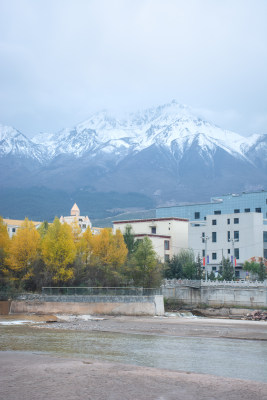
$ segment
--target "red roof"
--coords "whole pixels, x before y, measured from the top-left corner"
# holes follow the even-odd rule
[[[179,221],[188,222],[188,219],[181,218],[169,217],[167,218],[159,218],[145,219],[129,220],[113,221],[113,224],[126,223],[131,223],[148,222],[165,221],[170,221],[174,220],[175,221]]]

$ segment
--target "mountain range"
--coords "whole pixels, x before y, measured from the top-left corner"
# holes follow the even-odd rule
[[[37,199],[35,205],[29,198],[34,216],[53,218],[43,213],[46,192],[50,199],[54,197],[55,209],[60,209],[64,199],[68,199],[61,212],[69,212],[72,200],[78,201],[79,196],[83,198],[87,213],[93,217],[116,215],[117,211],[138,209],[189,202],[206,201],[212,196],[227,193],[263,189],[267,182],[267,135],[254,135],[246,137],[219,127],[194,115],[189,108],[174,102],[118,118],[106,111],[99,112],[92,115],[84,122],[71,129],[64,129],[57,133],[38,134],[31,139],[12,127],[0,126],[0,165],[1,169],[0,184],[1,191],[0,214],[12,214],[12,200],[16,209],[21,206],[20,213],[25,214],[22,204],[26,202],[27,194],[34,192]],[[93,197],[97,203],[92,216],[92,201],[90,210],[86,205],[86,198]],[[38,202],[38,192],[43,193],[42,200]],[[118,199],[126,199],[118,204]],[[103,206],[103,199],[107,200]]]

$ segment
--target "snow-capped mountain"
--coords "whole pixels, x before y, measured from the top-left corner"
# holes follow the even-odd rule
[[[136,192],[154,197],[158,203],[201,200],[215,194],[264,187],[267,182],[267,135],[256,135],[246,138],[236,133],[222,129],[209,122],[205,121],[192,113],[189,107],[174,102],[128,115],[123,118],[118,118],[105,111],[91,115],[86,121],[70,129],[64,129],[58,133],[40,134],[29,140],[24,135],[12,128],[0,126],[0,160],[3,167],[5,158],[20,159],[20,181],[27,185],[40,185],[59,189],[89,187],[96,191]],[[1,181],[2,185],[17,185],[17,175],[12,176],[13,164],[9,164],[8,180],[4,174]],[[21,168],[21,159],[27,160],[27,170],[23,176]],[[38,164],[31,169],[29,164],[30,160]]]
[[[201,150],[203,154],[214,152],[217,147],[221,148],[233,156],[247,159],[246,155],[254,144],[260,139],[260,134],[245,138],[231,131],[223,130],[216,126],[193,115],[188,107],[180,105],[173,101],[172,103],[129,115],[124,119],[117,119],[106,111],[94,114],[86,121],[71,129],[65,129],[56,134],[39,134],[32,139],[33,143],[47,148],[48,160],[61,154],[72,155],[79,158],[85,155],[92,156],[102,152],[117,155],[122,151],[124,158],[128,153],[139,152],[153,145],[165,146],[174,154],[182,156],[197,138]]]
[[[0,157],[7,156],[22,157],[35,159],[41,163],[49,158],[49,153],[46,147],[40,144],[36,144],[20,132],[12,127],[8,126],[0,125]]]

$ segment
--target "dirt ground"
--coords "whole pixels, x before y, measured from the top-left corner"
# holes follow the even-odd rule
[[[225,338],[250,340],[267,340],[267,322],[263,321],[250,321],[238,320],[220,319],[200,318],[154,317],[106,316],[92,317],[88,320],[83,320],[83,316],[75,317],[71,320],[66,320],[67,316],[38,317],[47,321],[59,321],[39,326],[43,328],[81,330],[94,331],[147,334],[170,335],[180,337],[198,337]]]
[[[165,370],[91,360],[83,360],[67,359],[44,355],[19,352],[0,352],[0,377],[1,399],[10,400],[61,400],[120,400],[205,400],[209,399],[220,400],[267,400],[267,384],[243,380],[217,377],[213,376]]]

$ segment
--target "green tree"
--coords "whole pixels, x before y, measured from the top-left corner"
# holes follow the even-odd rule
[[[126,225],[125,231],[123,235],[124,239],[125,242],[128,250],[128,256],[130,257],[133,253],[136,247],[135,241],[135,237],[133,233],[132,226],[130,225]]]
[[[250,273],[254,278],[256,277],[261,281],[263,281],[266,277],[266,271],[264,263],[262,259],[261,258],[260,263],[258,263],[253,260],[251,262],[245,261],[244,265],[243,266],[243,270],[250,272]]]
[[[199,279],[201,278],[202,269],[201,268],[201,260],[200,263],[200,270],[198,264],[199,263],[195,262],[193,250],[189,249],[182,249],[178,254],[174,255],[170,261],[167,265],[165,272],[165,277],[169,279]]]
[[[234,279],[235,277],[235,271],[233,266],[228,257],[227,259],[223,257],[222,262],[219,269],[219,273],[221,277],[222,280],[230,281]]]
[[[170,279],[182,279],[183,277],[183,267],[180,259],[178,255],[175,254],[166,264],[165,268],[164,273],[165,278]]]
[[[40,235],[42,240],[44,238],[48,230],[49,225],[47,221],[44,221],[37,230],[38,230],[38,231]]]
[[[162,279],[162,264],[158,260],[151,241],[148,237],[146,237],[139,241],[137,246],[130,260],[130,276],[136,286],[140,286],[148,288],[160,286]]]
[[[199,253],[195,264],[196,270],[196,278],[197,280],[201,280],[203,276],[202,262]]]
[[[59,284],[64,284],[73,279],[74,275],[72,265],[74,261],[76,253],[76,247],[73,238],[73,234],[70,226],[67,223],[61,224],[57,217],[49,227],[47,233],[42,242],[42,253],[43,259],[46,265],[47,273],[47,280],[50,284],[54,283]]]
[[[2,217],[0,217],[0,287],[2,287],[7,286],[8,282],[8,270],[6,261],[8,254],[10,243],[10,239],[8,233],[7,226],[5,225]]]

